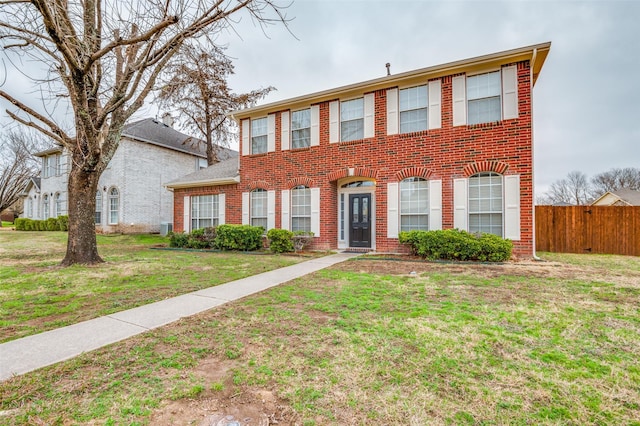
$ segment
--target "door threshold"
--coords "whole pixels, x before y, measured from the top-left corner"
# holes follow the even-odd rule
[[[344,249],[343,252],[348,253],[367,253],[375,251],[373,248],[355,247],[351,247]]]

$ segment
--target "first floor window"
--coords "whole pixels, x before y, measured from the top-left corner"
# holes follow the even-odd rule
[[[56,193],[54,201],[55,217],[58,217],[64,213],[64,201],[62,198],[60,193]]]
[[[114,187],[110,189],[109,194],[109,224],[111,225],[118,224],[119,220],[119,193],[118,189]]]
[[[400,231],[423,230],[428,230],[429,195],[428,186],[428,181],[422,178],[416,177],[412,177],[400,181]]]
[[[364,98],[355,99],[341,102],[340,107],[340,133],[341,141],[349,141],[363,139],[364,137]]]
[[[267,204],[267,191],[263,189],[256,189],[251,192],[250,205],[250,222],[252,226],[261,226],[267,231],[268,202]]]
[[[427,109],[428,103],[428,96],[427,85],[413,87],[399,90],[400,131],[402,133],[415,132],[427,129],[428,119]]]
[[[311,126],[311,110],[308,109],[301,110],[292,112],[291,119],[292,141],[292,148],[304,148],[310,146]]]
[[[500,71],[493,72],[476,75],[468,77],[466,82],[467,86],[468,118],[468,124],[475,124],[499,121],[501,120],[501,82]]]
[[[28,218],[33,218],[33,200],[29,197],[27,200],[27,204],[26,215]]]
[[[102,194],[99,189],[96,193],[96,199],[95,204],[96,202],[95,211],[95,224],[102,224]]]
[[[305,186],[297,186],[291,190],[291,231],[300,231],[311,232],[311,189]]]
[[[266,117],[264,118],[251,120],[251,154],[256,154],[263,153],[267,152],[268,144],[268,122]]]
[[[49,215],[49,197],[46,193],[43,197],[43,219],[48,219]]]
[[[191,230],[210,227],[214,227],[218,225],[219,211],[219,199],[218,195],[203,195],[199,196],[195,196],[191,197]]]
[[[502,176],[493,172],[483,172],[470,177],[469,180],[469,233],[481,232],[494,234],[502,237],[503,233],[503,188]]]

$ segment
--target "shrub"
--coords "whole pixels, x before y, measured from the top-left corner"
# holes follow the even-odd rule
[[[269,241],[269,247],[272,252],[277,253],[291,252],[294,251],[294,246],[293,242],[294,232],[284,229],[275,229],[270,229],[267,233],[267,237]]]
[[[30,220],[26,218],[18,218],[14,220],[15,229],[19,231],[24,231],[25,229],[25,225],[27,220]]]
[[[25,219],[24,222],[24,230],[27,231],[33,231],[34,229],[34,224],[32,219]]]
[[[222,250],[229,250],[252,251],[260,249],[262,246],[262,236],[264,232],[264,228],[247,225],[237,225],[225,224],[217,227],[215,241],[215,246]]]
[[[60,229],[57,218],[55,218],[51,217],[53,218],[48,218],[46,221],[46,230],[49,231],[59,231]]]
[[[68,231],[69,227],[69,220],[68,215],[62,215],[57,218],[59,230],[62,231]]]
[[[213,248],[215,245],[215,240],[216,232],[215,228],[209,227],[207,228],[202,228],[194,230],[189,234],[188,238],[187,247],[197,249],[204,249]]]
[[[512,242],[491,234],[474,234],[455,229],[434,231],[417,231],[401,232],[399,238],[400,243],[409,245],[413,254],[429,259],[489,261],[496,262],[510,260],[513,246]]]
[[[175,233],[171,232],[169,236],[169,245],[170,247],[179,248],[183,248],[187,247],[187,245],[189,238],[188,234],[180,233]]]

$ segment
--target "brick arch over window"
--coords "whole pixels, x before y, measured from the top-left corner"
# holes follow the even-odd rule
[[[262,189],[266,190],[270,189],[270,184],[266,181],[261,180],[259,181],[254,181],[249,183],[249,190],[252,191],[256,189]]]
[[[286,188],[290,189],[299,186],[314,187],[314,181],[311,179],[307,177],[298,177],[287,181]]]
[[[414,177],[421,177],[425,179],[429,179],[429,178],[433,173],[433,171],[428,169],[424,167],[412,167],[410,168],[406,168],[396,173],[397,181],[401,181],[407,178]]]
[[[348,177],[359,177],[377,179],[378,177],[378,171],[370,168],[364,167],[357,167],[353,168],[348,168],[340,169],[330,173],[327,178],[330,182],[339,180],[340,179]],[[354,172],[350,173],[351,169]]]
[[[464,166],[464,173],[467,178],[481,172],[494,172],[500,174],[504,174],[509,166],[507,163],[500,161],[482,161],[473,163]]]

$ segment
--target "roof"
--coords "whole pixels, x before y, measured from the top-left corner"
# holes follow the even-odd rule
[[[169,188],[183,188],[220,185],[229,184],[234,184],[240,182],[239,171],[239,162],[237,156],[220,162],[208,167],[169,182],[165,186]]]
[[[599,205],[600,202],[605,200],[605,198],[612,198],[617,201],[605,204],[606,205],[612,205],[619,201],[632,206],[640,206],[640,191],[626,188],[614,191],[608,191],[593,202],[592,205]]]
[[[206,154],[204,141],[184,134],[165,124],[153,118],[148,118],[126,124],[123,129],[121,136],[134,140],[158,146],[204,158]],[[218,159],[223,160],[237,156],[238,152],[222,147],[218,147]],[[62,152],[62,146],[58,145],[33,155],[41,157]]]
[[[349,85],[262,105],[231,112],[229,115],[237,121],[258,114],[266,114],[288,109],[301,108],[310,104],[354,96],[358,96],[363,93],[386,88],[415,84],[431,79],[464,72],[473,72],[485,70],[492,67],[497,67],[503,64],[529,60],[532,68],[532,86],[536,82],[545,60],[549,52],[551,43],[548,42],[529,46],[467,59],[382,77]]]
[[[22,193],[23,197],[27,195],[31,187],[34,186],[36,187],[36,191],[38,192],[40,191],[41,179],[40,177],[31,177],[28,181]]]

